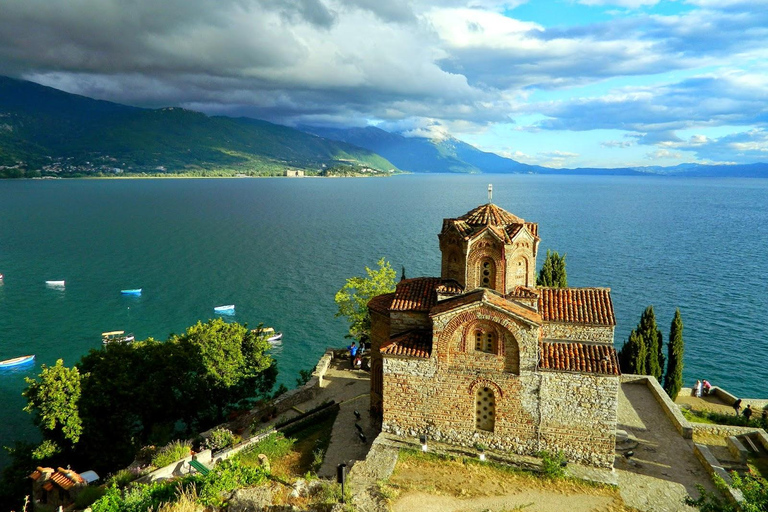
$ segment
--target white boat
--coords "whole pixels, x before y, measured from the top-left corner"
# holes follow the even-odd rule
[[[61,288],[65,287],[65,281],[63,280],[49,280],[45,281],[46,286],[53,287]]]
[[[217,313],[226,314],[231,314],[235,312],[235,305],[221,305],[223,306],[218,306],[214,307],[214,311]]]
[[[258,335],[266,337],[266,340],[271,343],[276,343],[282,340],[283,334],[282,332],[275,332],[274,328],[270,327],[266,327],[256,330],[254,330]]]
[[[5,368],[9,368],[19,366],[33,362],[35,358],[35,355],[28,355],[24,356],[0,361],[0,369]]]
[[[138,296],[142,294],[142,290],[143,289],[140,288],[136,289],[127,289],[121,290],[121,294],[124,295],[129,295]]]
[[[117,331],[102,332],[102,341],[103,345],[108,345],[114,343],[130,343],[135,340],[135,336],[131,333],[127,334],[122,329]]]

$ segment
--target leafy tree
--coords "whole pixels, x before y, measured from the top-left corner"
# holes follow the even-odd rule
[[[345,284],[335,295],[335,301],[338,306],[338,311],[335,316],[346,316],[349,323],[349,333],[347,337],[366,342],[370,333],[370,318],[367,307],[369,300],[376,296],[395,291],[396,273],[385,259],[381,258],[377,263],[378,269],[373,270],[366,267],[367,277],[350,277]]]
[[[677,308],[671,325],[668,346],[667,369],[664,380],[664,389],[671,398],[675,400],[683,384],[684,351],[683,328],[683,324],[679,308]]]
[[[643,338],[636,330],[633,330],[628,339],[624,344],[618,354],[622,373],[645,375],[647,374],[647,347]]]
[[[647,358],[646,367],[647,374],[655,377],[661,383],[665,359],[663,352],[663,336],[657,324],[654,311],[652,306],[648,306],[643,313],[638,328],[638,334],[643,337],[647,349],[646,358]]]
[[[753,474],[746,474],[742,476],[734,471],[730,473],[732,480],[732,487],[742,492],[743,500],[736,506],[721,496],[708,492],[699,483],[696,486],[701,496],[697,499],[693,499],[690,495],[684,500],[687,505],[696,507],[703,512],[763,512],[768,510],[768,481]],[[727,491],[727,483],[720,477],[716,475],[713,478],[715,485],[721,494]]]
[[[555,251],[547,250],[546,257],[537,279],[537,286],[560,288],[564,288],[568,286],[567,281],[566,264],[565,260],[566,254],[561,256]]]
[[[35,422],[41,429],[45,438],[55,443],[63,443],[66,439],[72,446],[78,442],[82,431],[82,424],[79,412],[78,403],[81,396],[81,375],[78,368],[68,368],[63,365],[63,360],[59,359],[53,367],[43,364],[38,380],[26,377],[25,380],[28,386],[22,394],[27,398],[28,404],[23,410],[35,414]],[[47,443],[46,453],[56,451],[49,449],[52,443]]]

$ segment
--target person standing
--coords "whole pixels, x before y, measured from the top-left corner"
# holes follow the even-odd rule
[[[701,380],[697,380],[695,387],[695,397],[700,398],[701,398],[702,394],[702,384]]]
[[[354,364],[355,358],[357,354],[358,348],[355,341],[353,341],[351,345],[348,348],[348,349],[350,353],[350,364],[352,368],[354,368]]]
[[[737,416],[740,414],[742,400],[741,399],[737,399],[734,403],[732,407],[733,407]]]
[[[753,411],[751,407],[751,404],[748,404],[747,408],[743,411],[743,415],[745,418],[748,423],[753,413]]]

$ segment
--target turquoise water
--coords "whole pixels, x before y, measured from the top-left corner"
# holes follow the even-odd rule
[[[292,387],[300,369],[312,367],[326,347],[344,345],[345,322],[335,317],[334,293],[350,275],[358,275],[384,255],[398,272],[403,264],[409,277],[439,274],[438,234],[443,217],[455,217],[486,201],[487,183],[494,183],[494,203],[539,225],[542,257],[548,247],[566,253],[571,286],[611,286],[617,315],[616,341],[619,347],[648,304],[654,304],[665,338],[676,306],[682,309],[686,339],[685,382],[704,377],[743,396],[764,396],[768,365],[766,314],[768,310],[768,180],[528,176],[433,176],[368,179],[234,179],[0,181],[0,272],[6,276],[0,288],[0,360],[30,353],[38,355],[36,365],[17,371],[0,371],[0,444],[37,437],[28,415],[22,411],[24,376],[35,376],[41,363],[52,364],[60,357],[70,366],[89,350],[99,348],[101,331],[125,329],[141,339],[151,336],[162,340],[198,321],[214,317],[213,306],[236,304],[234,320],[254,326],[261,322],[285,333],[282,345],[273,350],[281,371],[280,381]],[[67,280],[64,290],[46,288],[44,280]],[[141,297],[120,296],[121,289],[142,287]]]

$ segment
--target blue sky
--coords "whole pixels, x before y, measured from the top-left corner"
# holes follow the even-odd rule
[[[748,163],[768,160],[768,0],[535,0],[167,0],[159,3],[154,0],[2,0],[0,19],[0,74],[25,78],[76,93],[145,107],[180,106],[212,114],[245,115],[290,125],[376,126],[410,136],[453,137],[523,162],[558,167],[668,166],[686,162],[713,163]]]

